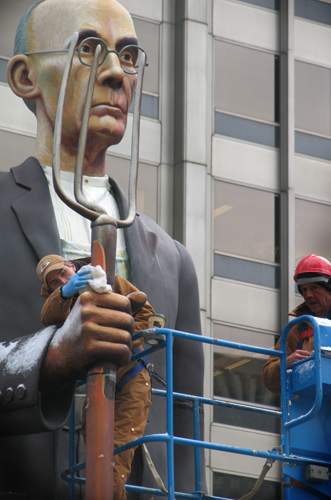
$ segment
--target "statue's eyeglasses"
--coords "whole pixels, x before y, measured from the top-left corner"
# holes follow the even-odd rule
[[[99,66],[103,63],[109,53],[113,53],[117,55],[122,70],[127,74],[137,74],[143,58],[141,56],[144,52],[146,56],[145,62],[145,66],[147,66],[147,56],[145,51],[140,47],[136,45],[128,45],[122,48],[119,52],[115,50],[109,50],[104,40],[100,38],[89,37],[83,40],[82,41],[76,50],[80,61],[83,65],[92,66],[94,56],[98,45],[101,45],[101,50],[99,62]],[[68,49],[62,49],[58,50],[41,51],[31,52],[26,52],[24,55],[46,54],[68,52]]]

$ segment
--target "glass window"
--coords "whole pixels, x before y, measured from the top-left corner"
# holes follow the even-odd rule
[[[1,11],[0,20],[0,55],[8,57],[12,57],[13,53],[14,43],[17,28],[20,20],[29,7],[36,3],[36,0],[24,0],[16,1],[0,0],[0,13]]]
[[[317,136],[296,131],[295,134],[295,151],[302,154],[319,158],[325,159],[331,161],[331,140],[324,137],[319,137]]]
[[[275,288],[280,288],[280,270],[279,266],[257,263],[259,262],[253,262],[249,260],[240,259],[214,253],[214,275],[220,277],[255,284],[266,287]]]
[[[218,112],[215,112],[215,133],[218,134],[237,138],[242,140],[256,143],[272,147],[279,147],[279,127],[272,125],[247,119]]]
[[[215,40],[214,48],[215,56],[215,109],[270,122],[276,122],[275,100],[276,90],[276,79],[278,59],[272,54],[228,43]]]
[[[159,99],[158,97],[157,97],[144,94],[142,96],[141,111],[141,115],[151,118],[158,119],[159,115],[158,113]]]
[[[256,479],[248,477],[214,472],[213,475],[213,495],[222,497],[223,498],[240,498],[245,494],[251,492],[255,485]],[[282,499],[282,488],[281,483],[265,480],[262,484],[256,496],[256,500]]]
[[[35,143],[35,139],[33,138],[0,130],[0,145],[1,155],[0,170],[4,171],[8,171],[12,167],[20,164],[24,161],[30,156],[33,156],[34,152]]]
[[[301,17],[322,23],[326,24],[331,25],[331,5],[323,0],[295,0],[295,16]]]
[[[151,165],[144,163],[139,163],[137,197],[137,209],[138,211],[147,215],[157,222],[158,213],[157,206],[158,195],[157,197],[158,181],[158,170],[156,166]],[[117,181],[127,196],[128,194],[129,176],[130,162],[128,159],[107,155],[106,160],[106,173]]]
[[[268,357],[261,354],[214,346],[214,396],[223,399],[238,401],[259,406],[279,407],[280,401],[279,396],[272,393],[265,388],[262,381],[262,369]],[[232,409],[220,406],[214,406],[214,422],[275,433],[280,433],[280,419],[276,417],[261,415],[243,410]],[[270,335],[224,325],[214,324],[214,337],[226,340],[273,349],[276,340],[274,335]]]
[[[274,10],[279,10],[279,0],[241,0],[244,2],[267,8]]]
[[[148,65],[145,69],[144,77],[143,90],[146,92],[159,93],[159,25],[157,24],[137,19],[134,19],[134,24],[140,46],[146,51],[148,60]]]
[[[276,247],[275,223],[276,203],[277,197],[272,193],[218,181],[214,181],[214,249],[218,251],[273,263],[275,262],[278,251]]]
[[[217,349],[222,349],[215,347],[214,358],[214,396],[240,401],[244,401],[249,403],[264,404],[271,406],[276,406],[277,396],[267,390],[262,383],[262,369],[268,358],[260,354],[244,353],[236,350],[232,350],[228,353],[229,349],[223,348],[223,352],[217,352]]]
[[[295,204],[295,266],[303,258],[310,254],[314,254],[321,255],[331,261],[331,235],[328,227],[328,223],[331,219],[331,206],[303,200],[296,199]]]
[[[142,94],[141,105],[141,115],[147,117],[155,119],[158,119],[159,116],[159,112],[158,108],[159,104],[159,98],[155,96],[153,96],[146,94]],[[129,112],[133,113],[134,108],[135,96],[134,94],[134,97],[130,107]]]
[[[0,82],[8,83],[7,82],[7,78],[6,74],[8,59],[2,58],[0,55]]]
[[[235,409],[224,406],[214,406],[213,422],[225,425],[250,429],[276,434],[281,434],[281,419],[279,418],[254,412],[250,412],[236,408]]]
[[[296,61],[295,64],[295,127],[301,130],[327,136],[331,136],[331,70],[320,66]]]

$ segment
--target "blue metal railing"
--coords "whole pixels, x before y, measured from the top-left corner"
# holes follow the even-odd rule
[[[316,381],[316,395],[314,403],[309,412],[291,421],[288,421],[288,413],[286,407],[287,406],[286,391],[282,391],[283,426],[288,430],[293,427],[303,423],[314,417],[320,409],[322,403],[323,393],[322,383],[321,366],[320,334],[315,335],[317,331],[319,334],[319,326],[318,319],[308,315],[306,315],[295,319],[286,326],[282,334],[281,341],[281,349],[286,350],[286,343],[290,329],[301,322],[308,322],[312,324],[314,331],[314,346],[315,367],[318,367],[315,371]],[[281,358],[281,369],[282,377],[285,381],[287,368],[286,367],[286,357]]]
[[[291,455],[289,443],[289,429],[312,417],[319,409],[323,395],[320,369],[317,370],[316,385],[316,397],[312,409],[308,414],[296,419],[289,421],[286,390],[288,375],[286,365],[286,342],[290,328],[303,321],[308,321],[313,325],[315,341],[315,365],[320,367],[320,349],[319,320],[310,316],[304,316],[291,321],[285,328],[281,338],[280,351],[208,337],[167,329],[155,329],[156,335],[164,335],[166,340],[131,357],[132,361],[160,349],[166,348],[166,377],[167,391],[152,389],[154,395],[166,398],[167,426],[166,433],[147,436],[142,437],[115,449],[114,455],[144,443],[157,442],[163,442],[167,443],[168,491],[168,498],[199,499],[232,500],[227,498],[208,496],[201,491],[201,471],[200,448],[232,453],[248,456],[274,460],[293,465],[305,465],[312,462],[317,465],[331,467],[331,461],[303,456]],[[257,353],[268,356],[280,357],[281,367],[282,403],[281,411],[267,409],[242,404],[210,399],[202,397],[173,392],[173,359],[172,346],[174,337],[245,351]],[[221,406],[259,413],[263,415],[282,418],[282,424],[281,448],[277,451],[262,451],[200,441],[199,403],[215,406]],[[175,492],[174,485],[174,444],[191,446],[195,447],[195,491],[191,494]],[[189,401],[193,403],[194,439],[174,437],[173,422],[173,398]],[[70,483],[70,500],[74,500],[74,483],[84,483],[86,479],[77,477],[74,474],[85,467],[85,462],[74,466],[74,423],[72,421],[70,435],[71,450],[69,460],[69,468],[62,473],[62,478]],[[134,491],[159,496],[165,496],[160,489],[140,486],[126,485],[127,491]],[[143,336],[143,332],[139,332],[133,339]]]

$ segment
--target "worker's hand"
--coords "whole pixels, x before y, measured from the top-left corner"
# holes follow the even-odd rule
[[[131,354],[131,338],[134,331],[134,320],[132,316],[132,307],[143,304],[146,299],[145,295],[138,292],[136,298],[130,294],[130,298],[114,293],[100,294],[88,291],[81,294],[63,326],[56,331],[45,358],[41,376],[42,388],[49,388],[50,384],[59,385],[68,381],[84,378],[90,366],[99,361],[107,361],[121,366],[129,363]]]
[[[62,288],[62,294],[67,297],[69,298],[76,294],[79,290],[83,290],[86,286],[89,280],[93,279],[92,278],[90,270],[83,270],[79,271],[71,277],[69,281]]]
[[[289,369],[292,364],[303,359],[305,359],[311,356],[311,354],[309,351],[303,350],[297,350],[287,357],[287,368]]]

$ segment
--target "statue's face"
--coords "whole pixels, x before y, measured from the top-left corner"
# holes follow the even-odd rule
[[[78,30],[80,34],[79,41],[90,36],[98,37],[105,41],[109,49],[114,49],[118,51],[125,45],[137,42],[136,36],[131,18],[121,5],[113,0],[90,0],[83,2],[79,0],[49,0],[40,6],[53,5],[54,28],[49,38],[44,32],[37,42],[38,46],[42,45],[44,50],[65,48],[71,35]],[[110,53],[99,67],[93,96],[91,114],[89,121],[89,129],[87,149],[92,146],[97,148],[117,144],[123,137],[126,127],[128,111],[132,100],[136,82],[136,75],[129,75],[123,72],[116,54]],[[82,65],[76,52],[72,65],[63,118],[63,143],[70,149],[74,151],[77,146],[88,81],[92,68]],[[42,98],[38,104],[42,112],[38,114],[38,121],[45,118],[54,128],[58,99],[67,53],[32,56],[39,57],[37,62]],[[37,45],[35,50],[41,50]]]

